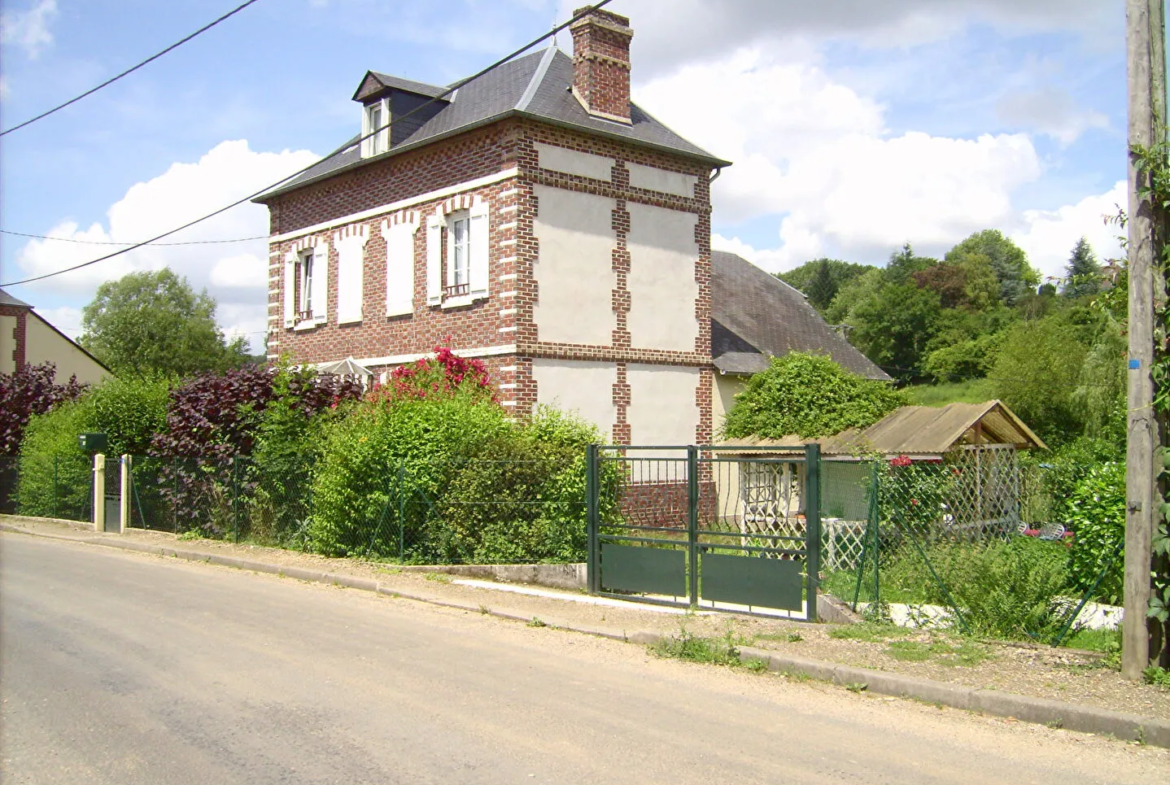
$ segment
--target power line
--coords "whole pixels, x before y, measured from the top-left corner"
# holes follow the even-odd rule
[[[0,287],[14,286],[42,280],[89,266],[124,254],[174,234],[225,212],[273,189],[303,174],[358,144],[389,128],[391,123],[372,130],[352,143],[345,144],[323,158],[253,193],[201,217],[149,239],[98,258],[53,272],[16,281],[0,283]],[[396,122],[400,122],[442,99],[469,83],[492,71],[593,12],[609,4],[613,0],[602,0],[596,4],[586,7],[563,24],[544,34],[478,72],[446,88],[437,95],[398,118]]]
[[[0,132],[0,136],[13,132],[45,118],[54,113],[73,104],[94,93],[108,86],[150,63],[203,33],[256,2],[258,0],[248,0],[232,10],[196,31],[134,66],[122,72],[89,90],[59,105],[17,125]]]
[[[0,229],[0,234],[54,241],[93,245],[129,246],[137,244],[133,242],[97,241],[24,233]],[[178,246],[237,243],[251,241],[267,239],[267,235],[250,237],[214,240],[190,241],[163,243],[153,243],[157,246]]]

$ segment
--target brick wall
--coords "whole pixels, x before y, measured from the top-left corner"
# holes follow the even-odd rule
[[[0,316],[14,317],[16,321],[12,337],[13,341],[12,360],[17,370],[27,363],[26,353],[27,349],[27,322],[28,308],[6,305],[0,305]]]

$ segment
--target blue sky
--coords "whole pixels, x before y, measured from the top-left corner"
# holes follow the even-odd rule
[[[715,186],[714,241],[774,271],[823,255],[879,264],[904,241],[937,255],[974,230],[996,227],[1018,240],[1042,273],[1056,275],[1077,237],[1087,235],[1103,257],[1117,253],[1102,216],[1124,195],[1125,84],[1123,3],[1101,0],[831,0],[811,4],[765,0],[615,0],[609,8],[632,17],[634,98],[658,117],[710,151],[735,162]],[[228,21],[119,83],[48,119],[3,138],[0,144],[0,227],[12,231],[102,242],[139,240],[241,197],[327,153],[358,131],[360,116],[350,97],[367,68],[442,84],[471,73],[565,18],[573,5],[551,0],[457,0],[435,5],[379,0],[261,0]],[[237,4],[218,0],[2,0],[0,126],[6,128],[94,85],[210,21]],[[266,248],[263,242],[148,249],[45,282],[11,289],[71,335],[78,332],[81,310],[100,282],[134,270],[169,265],[218,298],[222,326],[260,343],[264,322]],[[0,281],[48,271],[99,256],[107,246],[4,237],[0,237]],[[252,204],[171,239],[203,241],[265,235],[266,209]]]

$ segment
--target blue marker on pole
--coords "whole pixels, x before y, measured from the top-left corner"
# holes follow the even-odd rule
[[[1128,362],[1128,366],[1130,370],[1135,370],[1140,369],[1141,363],[1139,359],[1130,359]]]

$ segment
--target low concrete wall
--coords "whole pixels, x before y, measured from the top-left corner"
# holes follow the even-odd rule
[[[440,573],[503,582],[533,584],[553,588],[569,590],[585,590],[587,586],[587,572],[585,563],[565,564],[499,565],[426,565],[401,567],[404,572]]]

